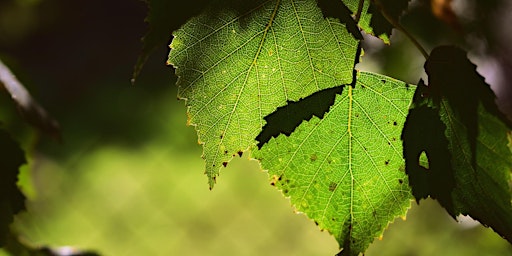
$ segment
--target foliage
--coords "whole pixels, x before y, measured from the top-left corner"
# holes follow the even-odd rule
[[[334,3],[309,0],[274,0],[240,4],[236,1],[218,1],[174,33],[168,63],[175,67],[178,77],[179,97],[186,100],[190,124],[196,127],[206,163],[206,171],[211,189],[220,170],[233,157],[249,150],[269,174],[270,182],[291,198],[291,202],[298,211],[303,212],[322,228],[328,230],[339,242],[343,255],[357,255],[369,245],[396,216],[403,216],[413,195],[418,201],[429,196],[437,199],[454,218],[460,214],[469,215],[489,226],[510,241],[512,226],[509,180],[512,164],[507,135],[511,127],[495,105],[494,96],[464,52],[456,47],[446,46],[433,49],[431,57],[397,21],[409,1],[389,3],[385,1],[347,1],[339,6],[338,19],[322,17],[321,6],[326,16],[337,13],[330,8]],[[363,40],[354,24],[358,24],[363,32],[373,32],[386,41],[392,26],[405,32],[428,59],[425,66],[429,79],[428,87],[420,81],[418,88],[374,73],[359,72],[356,68],[360,51],[358,41]],[[414,95],[414,103],[407,117],[407,109]],[[399,139],[403,129],[403,149]],[[355,62],[349,61],[355,54]]]
[[[436,199],[454,219],[463,214],[471,216],[512,243],[511,173],[512,169],[512,124],[496,107],[494,94],[468,58],[465,50],[455,46],[436,46],[429,54],[415,37],[404,28],[400,21],[402,14],[408,10],[410,1],[365,0],[192,0],[180,4],[167,0],[147,0],[150,28],[143,40],[143,49],[133,72],[133,83],[151,53],[170,39],[169,34],[174,30],[167,64],[174,66],[178,80],[178,98],[185,100],[189,125],[195,126],[202,149],[210,190],[214,186],[220,170],[228,166],[233,157],[244,155],[257,160],[261,169],[268,171],[270,184],[280,190],[298,212],[304,213],[320,228],[332,234],[342,250],[339,255],[357,255],[364,252],[375,237],[382,237],[384,229],[398,217],[404,218],[414,198],[417,202],[428,197]],[[26,244],[9,227],[15,215],[24,209],[25,197],[18,187],[18,169],[25,161],[24,152],[5,130],[0,130],[1,171],[0,216],[0,245],[13,254],[24,255],[59,255],[58,249]],[[357,66],[364,54],[363,40],[375,35],[388,45],[393,29],[401,31],[424,56],[427,81],[420,80],[416,86],[381,74],[364,71]],[[30,96],[28,92],[2,63],[0,80],[28,123],[56,138],[60,138],[59,125]],[[432,13],[457,33],[464,33],[464,29],[448,1],[438,1],[438,7],[432,2]],[[495,1],[476,1],[479,6],[496,5]],[[76,255],[97,255],[93,252],[77,252]],[[149,123],[139,121],[139,125],[154,126]]]

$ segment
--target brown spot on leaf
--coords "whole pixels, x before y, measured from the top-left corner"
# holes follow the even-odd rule
[[[337,187],[337,183],[333,182],[332,181],[329,185],[329,191],[333,192],[336,188]]]
[[[275,186],[275,184],[276,184],[279,179],[280,181],[280,177],[276,175],[272,175],[270,184],[273,186]]]
[[[397,126],[397,122],[395,120],[393,123],[394,126]]]
[[[385,165],[389,165],[390,160],[386,160],[385,163]]]
[[[312,162],[317,160],[317,158],[318,158],[316,154],[312,154],[310,157],[310,159]]]
[[[398,182],[401,184],[403,184],[403,180],[402,179],[398,179]]]
[[[242,157],[243,153],[242,151],[238,151],[237,153],[239,157]]]
[[[224,162],[222,163],[224,167],[227,167],[228,162]]]

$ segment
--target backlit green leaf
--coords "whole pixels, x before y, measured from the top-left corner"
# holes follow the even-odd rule
[[[269,172],[271,183],[288,196],[296,209],[315,221],[320,228],[328,230],[338,241],[345,255],[355,255],[364,251],[374,238],[380,236],[389,223],[399,216],[404,216],[412,197],[405,172],[400,136],[410,102],[415,88],[388,77],[362,72],[358,74],[356,87],[345,86],[328,113],[321,119],[314,117],[308,122],[303,122],[289,137],[281,136],[271,140],[258,151],[253,152],[253,156],[260,161],[263,168]]]
[[[225,0],[217,2],[201,15],[192,19],[179,30],[174,33],[168,63],[175,67],[178,76],[179,98],[185,99],[188,107],[189,124],[196,126],[200,143],[204,145],[203,156],[206,162],[206,173],[209,178],[210,187],[213,187],[220,168],[226,165],[233,156],[238,155],[256,144],[255,140],[265,123],[263,118],[285,104],[289,100],[298,100],[320,90],[350,83],[352,79],[353,67],[358,43],[338,20],[324,18],[315,0],[274,0],[245,2]]]

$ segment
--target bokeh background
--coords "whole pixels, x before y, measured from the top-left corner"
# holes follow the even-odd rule
[[[0,117],[3,126],[13,133],[27,151],[29,163],[22,168],[21,183],[28,198],[27,211],[18,215],[12,227],[23,242],[33,246],[49,246],[55,248],[66,246],[95,251],[107,256],[130,255],[335,255],[339,250],[334,238],[319,229],[303,215],[296,214],[286,198],[269,184],[267,174],[259,170],[258,162],[250,161],[244,156],[234,159],[221,174],[213,191],[209,191],[195,129],[186,126],[186,110],[183,102],[176,100],[175,77],[171,68],[164,66],[168,49],[164,44],[152,55],[135,85],[129,84],[133,68],[142,47],[140,39],[147,31],[145,3],[137,0],[83,1],[55,0],[0,0],[0,56],[38,100],[62,124],[62,143],[37,133],[21,120],[5,91],[0,94]],[[426,200],[418,206],[414,203],[405,220],[397,219],[384,234],[371,245],[365,255],[512,255],[512,247],[496,234],[470,220],[458,224],[434,201]],[[411,15],[404,17],[404,22],[428,49],[447,40],[471,46],[473,59],[480,62],[498,94],[501,108],[508,111],[510,89],[502,84],[506,81],[509,48],[502,45],[508,35],[499,38],[500,27],[495,28],[495,33],[469,33],[465,36],[458,36],[436,19],[425,1],[413,1]],[[370,38],[366,40],[367,50],[361,68],[378,71],[415,84],[422,75],[422,57],[400,33],[395,33],[392,46],[386,46]],[[175,1],[177,10],[188,4]],[[493,26],[498,21],[485,21]],[[0,255],[10,255],[1,249]]]

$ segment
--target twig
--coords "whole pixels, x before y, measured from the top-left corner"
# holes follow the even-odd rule
[[[60,139],[60,131],[59,124],[35,101],[27,90],[19,81],[7,66],[0,60],[0,86],[2,85],[10,95],[12,99],[17,105],[26,121],[42,131],[47,133],[57,139]]]
[[[421,45],[404,27],[396,20],[392,18],[382,5],[381,1],[379,0],[373,0],[377,7],[383,15],[385,19],[397,29],[405,34],[408,38],[410,40],[426,59],[428,59],[429,58],[429,54],[427,52]]]
[[[359,2],[357,11],[355,16],[354,19],[357,25],[358,22],[359,23],[361,17],[362,11],[364,5],[364,1],[366,0],[360,0]]]

